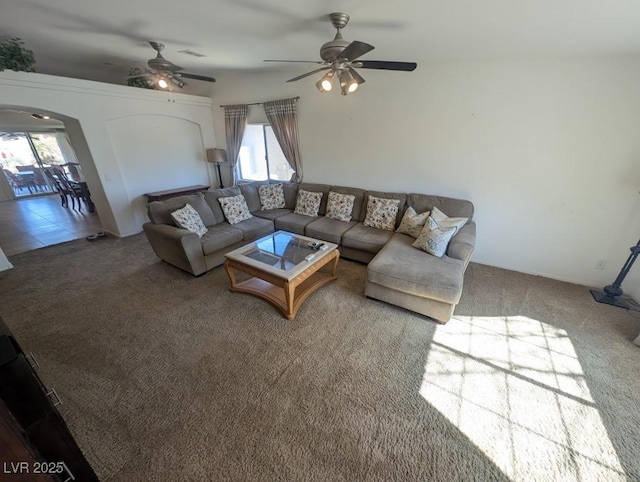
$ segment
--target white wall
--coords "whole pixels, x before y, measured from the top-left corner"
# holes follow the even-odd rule
[[[215,146],[210,100],[206,98],[161,92],[39,74],[5,71],[0,73],[0,107],[30,107],[49,114],[63,121],[85,175],[101,221],[105,229],[123,237],[140,232],[145,218],[143,193],[194,184],[211,184],[213,177],[204,155],[205,149]],[[187,140],[181,138],[187,132]]]
[[[291,84],[284,81],[306,70],[304,64],[297,70],[250,75],[219,76],[213,105],[214,125],[222,147],[224,126],[221,104],[263,101],[299,95],[299,123],[305,180],[395,191],[422,192],[469,199],[475,203],[478,238],[473,261],[593,286],[611,283],[640,235],[640,87],[640,58],[551,61],[420,65],[414,73],[362,70],[367,82],[355,93],[345,97],[336,92],[321,94],[315,89],[315,76]],[[623,288],[640,301],[640,262],[626,279]],[[608,262],[604,271],[593,268],[599,259]]]

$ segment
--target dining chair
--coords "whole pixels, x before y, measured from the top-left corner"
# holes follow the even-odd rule
[[[84,200],[84,196],[81,188],[71,183],[69,179],[62,169],[53,165],[54,176],[59,182],[62,187],[63,191],[71,198],[72,204],[72,209],[76,209],[75,205],[77,200],[78,207],[78,211],[82,212],[82,201]]]
[[[32,184],[28,182],[19,176],[7,169],[3,168],[3,172],[5,176],[9,181],[16,195],[21,194],[23,189],[27,188],[31,194],[32,192]],[[19,194],[18,189],[20,192]]]
[[[35,186],[38,191],[44,192],[49,190],[49,186],[44,176],[42,168],[38,167],[34,167],[33,171],[34,175],[33,180]]]
[[[68,206],[68,202],[67,193],[64,187],[61,183],[57,178],[54,171],[52,167],[43,167],[43,173],[51,186],[52,186],[56,193],[58,193],[61,199],[61,206],[67,208]]]

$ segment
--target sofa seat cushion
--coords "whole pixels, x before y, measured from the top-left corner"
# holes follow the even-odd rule
[[[346,222],[333,219],[326,217],[320,217],[305,226],[305,235],[310,237],[327,241],[337,244],[341,244],[342,235],[358,223],[354,221],[350,221]]]
[[[274,231],[274,226],[273,221],[267,219],[255,217],[239,222],[233,226],[243,232],[243,241],[252,241],[258,238],[266,235]]]
[[[292,213],[291,209],[282,208],[282,209],[261,210],[251,213],[255,216],[266,219],[274,220],[284,215]]]
[[[308,216],[294,213],[290,213],[275,219],[275,228],[278,230],[283,230],[297,234],[304,235],[306,226],[310,223],[318,219],[317,217]]]
[[[356,225],[344,233],[342,237],[342,245],[348,248],[357,249],[375,254],[387,243],[394,233],[393,231],[384,230],[367,226],[362,223],[357,223]]]
[[[367,281],[404,293],[452,304],[458,304],[462,292],[464,272],[464,265],[462,261],[445,256],[438,258],[428,254],[411,246],[415,239],[407,235],[396,233],[392,238],[369,264],[367,268]]]
[[[205,235],[201,239],[202,247],[204,255],[209,255],[243,240],[243,232],[236,227],[232,226],[228,222],[224,222],[210,227]]]

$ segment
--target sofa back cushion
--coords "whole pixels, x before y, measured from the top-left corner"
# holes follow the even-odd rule
[[[355,197],[354,202],[352,214],[352,220],[357,222],[363,221],[366,213],[363,207],[364,198],[366,194],[366,190],[357,188],[346,187],[338,186],[332,186],[330,190],[342,194],[352,195]]]
[[[170,213],[182,208],[189,203],[198,213],[204,225],[209,226],[217,224],[217,217],[201,192],[196,194],[181,196],[162,201],[155,201],[148,203],[147,208],[148,218],[155,224],[163,224],[176,225]]]
[[[285,200],[285,208],[287,209],[294,210],[297,198],[298,184],[293,182],[286,182],[282,181]]]
[[[267,181],[256,181],[254,182],[242,183],[237,186],[240,190],[240,192],[244,197],[250,212],[261,211],[261,203],[259,193],[259,187],[262,185],[266,185],[270,183]]]
[[[474,212],[474,205],[470,201],[446,197],[423,194],[412,193],[408,195],[407,203],[419,213],[433,210],[434,206],[450,217],[462,217],[472,219]]]
[[[306,183],[300,183],[298,187],[303,190],[310,192],[322,192],[323,194],[319,210],[318,215],[326,215],[326,209],[328,194],[332,186],[324,184]]]
[[[367,207],[368,206],[369,196],[373,196],[377,198],[390,199],[395,199],[399,200],[398,209],[394,229],[398,227],[402,219],[406,207],[407,195],[403,193],[396,193],[373,191],[367,191],[364,197],[362,208],[362,217],[363,221],[366,217]]]
[[[221,197],[233,197],[241,194],[239,187],[227,187],[229,188],[217,189],[213,189],[205,192],[204,195],[205,200],[211,209],[215,217],[216,223],[217,224],[224,222],[225,218],[223,211],[217,199]]]

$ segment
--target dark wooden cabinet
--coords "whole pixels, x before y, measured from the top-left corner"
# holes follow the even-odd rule
[[[29,361],[30,355],[24,353],[6,325],[0,317],[0,400],[10,415],[10,419],[5,415],[4,425],[8,427],[14,422],[19,428],[24,440],[24,453],[33,453],[36,460],[30,462],[31,475],[36,475],[33,468],[44,462],[51,464],[63,464],[56,467],[64,467],[64,471],[57,473],[50,479],[26,479],[24,480],[98,481],[98,478],[80,450],[62,417],[55,407],[60,402],[54,390],[47,390]],[[0,466],[0,470],[19,470],[20,466],[16,465]],[[24,460],[9,460],[5,463],[18,463]]]

